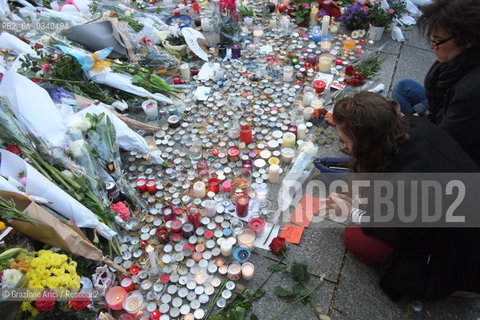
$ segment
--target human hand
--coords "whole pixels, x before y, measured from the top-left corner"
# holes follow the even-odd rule
[[[338,222],[343,222],[347,220],[349,216],[352,209],[352,199],[346,195],[336,193],[332,193],[326,198],[320,199],[320,214],[327,216],[332,220]]]

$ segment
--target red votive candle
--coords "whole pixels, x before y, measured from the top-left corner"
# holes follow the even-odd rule
[[[179,233],[181,230],[182,225],[182,221],[177,219],[176,219],[171,222],[171,230],[176,233]]]
[[[236,213],[238,217],[246,217],[248,214],[249,198],[247,197],[249,196],[241,195],[236,198]]]
[[[173,83],[176,84],[182,84],[182,80],[180,76],[176,75],[177,76],[173,76]]]
[[[248,145],[248,144],[252,143],[253,140],[252,129],[249,125],[242,125],[240,129],[240,141],[243,142]]]
[[[265,228],[265,223],[264,219],[260,218],[252,218],[248,223],[248,225],[249,229],[250,229],[257,234],[257,237],[261,236]]]
[[[128,292],[133,291],[135,288],[135,283],[134,283],[132,278],[128,276],[127,276],[123,278],[120,283],[121,287],[125,289]]]
[[[326,87],[326,82],[322,80],[314,80],[312,84],[317,94],[323,93]]]
[[[136,183],[137,189],[139,192],[143,192],[147,191],[146,183],[146,179],[140,178],[141,179],[137,179]]]
[[[230,162],[235,162],[239,160],[240,158],[240,150],[239,148],[235,146],[232,146],[227,149],[227,157]]]
[[[218,178],[214,177],[213,177],[208,180],[209,190],[210,191],[215,192],[213,193],[218,193],[220,190],[220,180]]]
[[[146,190],[151,194],[155,194],[157,191],[156,181],[153,179],[148,179],[146,183]]]

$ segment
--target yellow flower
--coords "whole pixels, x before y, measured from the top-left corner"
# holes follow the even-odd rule
[[[4,229],[5,229],[5,223],[1,221],[0,222],[0,231]]]

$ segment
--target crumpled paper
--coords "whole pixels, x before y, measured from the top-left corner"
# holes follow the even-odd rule
[[[398,26],[394,26],[392,29],[392,31],[391,35],[393,40],[400,42],[404,42],[405,40],[402,30]]]
[[[0,191],[0,195],[7,200],[13,200],[18,210],[20,210],[28,214],[35,224],[19,220],[12,220],[7,223],[17,231],[33,239],[61,249],[71,253],[77,256],[81,256],[85,258],[104,263],[118,271],[127,274],[126,270],[109,259],[104,256],[101,250],[94,246],[77,226],[70,222],[64,223],[27,197],[12,192]]]

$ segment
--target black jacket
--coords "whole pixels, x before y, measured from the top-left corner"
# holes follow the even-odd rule
[[[449,295],[455,291],[475,291],[480,292],[480,229],[472,228],[397,228],[367,227],[361,226],[365,234],[376,237],[392,245],[394,249],[391,256],[381,269],[380,274],[380,287],[395,301],[403,295],[423,299],[434,299]],[[447,133],[423,119],[411,116],[409,120],[410,126],[410,140],[401,147],[399,152],[393,159],[387,172],[418,173],[440,173],[475,172],[479,169]],[[472,208],[472,214],[480,214],[476,208]]]
[[[429,119],[434,123],[438,125],[449,133],[460,145],[480,168],[480,55],[480,49],[476,48],[472,48],[465,51],[448,63],[443,63],[435,62],[427,74],[424,84],[428,101],[428,107],[430,112]]]

